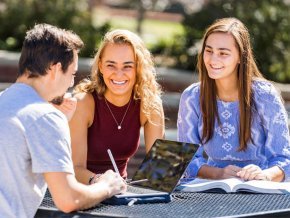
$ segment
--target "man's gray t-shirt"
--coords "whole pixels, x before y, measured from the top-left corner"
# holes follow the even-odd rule
[[[47,187],[43,175],[46,172],[65,172],[74,174],[71,156],[70,137],[69,129],[67,119],[63,114],[41,98],[33,88],[27,85],[20,83],[16,83],[0,94],[0,194],[0,217],[33,217],[42,201]]]

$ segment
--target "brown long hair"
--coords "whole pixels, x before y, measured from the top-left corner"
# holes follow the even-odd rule
[[[263,77],[256,65],[251,46],[249,33],[246,27],[242,22],[235,18],[224,18],[215,21],[212,25],[207,28],[202,41],[202,48],[198,56],[198,61],[197,66],[201,83],[200,101],[203,118],[203,127],[202,140],[204,144],[212,138],[214,130],[215,120],[220,121],[217,110],[217,97],[216,99],[217,90],[215,80],[210,78],[206,69],[203,58],[206,40],[211,34],[217,32],[231,34],[236,42],[236,45],[239,51],[240,59],[240,63],[238,67],[238,85],[239,107],[240,120],[239,129],[239,150],[242,151],[247,148],[247,143],[251,138],[251,125],[253,101],[252,94],[252,84],[253,78],[263,78]]]

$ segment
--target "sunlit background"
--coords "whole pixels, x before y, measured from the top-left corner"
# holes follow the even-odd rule
[[[194,71],[199,42],[206,27],[217,18],[232,16],[237,17],[247,25],[252,36],[253,47],[259,67],[267,78],[277,82],[290,83],[290,5],[289,0],[266,0],[260,1],[250,0],[126,0],[0,0],[0,50],[19,51],[26,31],[36,23],[45,22],[65,28],[73,29],[87,44],[81,55],[83,57],[92,57],[104,33],[110,29],[121,28],[128,29],[137,33],[141,36],[155,57],[155,65]]]
[[[197,81],[196,68],[196,59],[201,39],[206,27],[218,18],[229,17],[236,17],[246,24],[250,32],[254,53],[259,67],[266,78],[274,82],[281,91],[289,114],[290,110],[290,0],[0,0],[0,90],[4,89],[16,80],[19,54],[26,31],[38,23],[46,22],[67,29],[71,29],[79,35],[85,43],[85,47],[80,54],[79,65],[78,81],[89,75],[92,58],[98,48],[99,43],[105,33],[109,30],[119,28],[130,30],[140,35],[153,55],[157,69],[158,79],[164,90],[163,101],[166,120],[166,139],[176,139],[176,121],[180,94],[190,83]]]

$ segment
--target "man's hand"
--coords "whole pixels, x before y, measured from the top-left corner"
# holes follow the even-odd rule
[[[113,170],[109,170],[107,171],[99,177],[95,184],[98,183],[103,183],[107,186],[108,198],[113,196],[114,195],[122,193],[126,191],[127,187],[126,183],[122,177],[118,174],[112,171]]]
[[[70,93],[66,93],[63,98],[63,100],[61,104],[59,105],[53,104],[57,109],[64,113],[68,120],[69,122],[72,117],[76,109],[77,103],[77,99],[73,97],[72,97]]]

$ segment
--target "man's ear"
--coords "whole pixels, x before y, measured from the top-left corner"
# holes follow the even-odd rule
[[[62,70],[62,66],[60,62],[59,62],[55,64],[51,64],[49,69],[49,73],[50,73],[52,79],[56,79],[59,74],[59,73],[63,73],[60,71]]]

